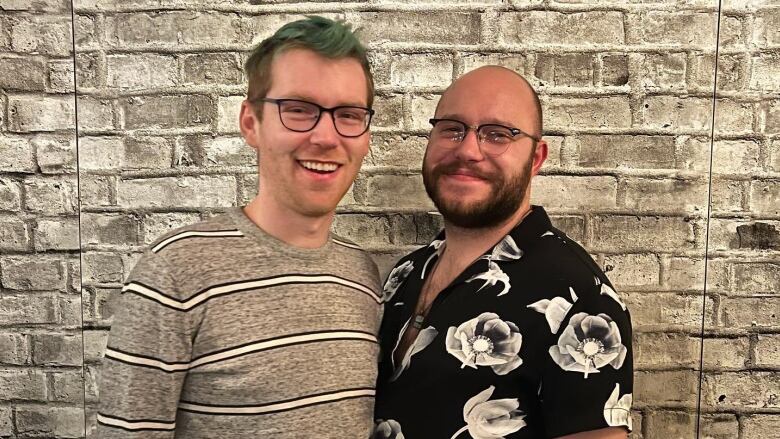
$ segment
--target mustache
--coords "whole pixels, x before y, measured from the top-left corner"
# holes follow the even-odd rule
[[[466,162],[456,161],[437,165],[432,169],[432,173],[437,177],[446,174],[453,174],[459,171],[467,171],[471,174],[479,178],[489,181],[496,181],[497,179],[496,173],[488,172],[481,170]]]

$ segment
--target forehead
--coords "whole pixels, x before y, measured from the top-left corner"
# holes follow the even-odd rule
[[[277,55],[272,62],[271,69],[271,86],[268,92],[268,96],[274,98],[299,98],[313,101],[323,106],[332,106],[348,104],[357,105],[367,105],[367,79],[360,62],[353,58],[329,58],[322,56],[311,50],[294,48],[287,50]]]
[[[515,125],[521,125],[525,123],[531,123],[535,109],[531,92],[522,80],[511,72],[480,71],[465,75],[452,84],[443,95],[437,107],[436,117],[452,117],[461,119],[468,123],[487,123],[493,121],[510,122]]]

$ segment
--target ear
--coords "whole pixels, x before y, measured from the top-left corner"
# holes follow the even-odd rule
[[[532,176],[537,175],[541,168],[548,155],[548,146],[545,141],[542,139],[537,142],[536,147],[534,153],[532,157],[533,161],[532,170]]]
[[[242,135],[248,145],[257,150],[258,146],[257,140],[260,128],[260,122],[257,117],[254,109],[251,103],[245,100],[242,103],[239,116],[239,124]]]

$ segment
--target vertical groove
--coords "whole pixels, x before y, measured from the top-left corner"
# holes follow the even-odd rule
[[[72,45],[73,75],[74,87],[73,85],[75,128],[76,170],[77,192],[77,219],[79,249],[78,253],[79,257],[79,300],[82,353],[82,387],[83,393],[82,407],[84,415],[84,422],[83,429],[85,439],[87,434],[86,387],[86,369],[85,346],[84,323],[83,285],[82,240],[81,217],[80,169],[79,150],[79,131],[77,73],[76,46],[75,40],[76,34],[75,21],[76,21],[74,0],[70,0],[71,11]]]
[[[696,438],[700,438],[701,428],[701,410],[704,358],[704,339],[706,307],[707,303],[709,246],[709,239],[712,205],[712,182],[715,127],[716,119],[715,115],[717,98],[719,49],[720,41],[720,27],[722,8],[722,1],[718,0],[718,8],[716,28],[716,39],[714,64],[711,123],[708,179],[707,202],[707,209],[705,230],[704,261],[704,274],[700,336],[700,352],[699,371],[697,395],[696,408]]]

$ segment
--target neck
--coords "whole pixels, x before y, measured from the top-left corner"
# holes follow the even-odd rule
[[[494,246],[516,226],[531,210],[530,203],[526,200],[513,215],[501,224],[487,228],[464,228],[453,225],[445,220],[446,249],[443,258],[448,258],[457,266],[468,265]]]
[[[266,233],[292,246],[302,248],[319,248],[326,244],[335,212],[331,212],[321,216],[306,216],[285,207],[261,190],[258,194],[244,209],[245,215]]]

